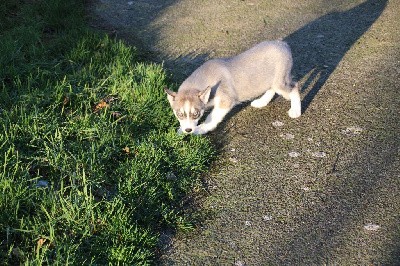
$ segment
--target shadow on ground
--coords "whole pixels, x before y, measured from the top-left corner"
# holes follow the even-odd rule
[[[307,77],[304,83],[302,92],[307,94],[303,95],[302,106],[304,111],[306,110],[320,89],[325,83],[347,52],[357,41],[371,26],[377,19],[385,8],[387,3],[387,0],[369,0],[347,11],[330,13],[315,20],[288,36],[284,39],[290,46],[292,50],[294,63],[293,73],[296,79],[300,80]]]

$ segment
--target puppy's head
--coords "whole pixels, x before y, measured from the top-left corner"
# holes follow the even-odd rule
[[[180,128],[182,132],[187,133],[193,133],[197,125],[199,120],[204,113],[206,104],[208,102],[211,90],[211,87],[207,87],[206,89],[201,91],[195,90],[185,91],[177,93],[165,88],[169,102],[174,113],[180,123]]]

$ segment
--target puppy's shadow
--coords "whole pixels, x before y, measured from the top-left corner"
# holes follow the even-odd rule
[[[306,78],[302,90],[303,95],[302,106],[303,112],[307,109],[320,89],[325,83],[336,68],[344,56],[357,41],[371,26],[379,17],[387,5],[387,0],[369,0],[353,8],[343,12],[334,12],[323,16],[311,22],[283,39],[291,46],[294,63],[292,72],[296,81]]]

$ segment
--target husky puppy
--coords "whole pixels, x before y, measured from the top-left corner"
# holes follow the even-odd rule
[[[236,104],[246,101],[252,100],[251,106],[258,108],[266,106],[276,93],[291,101],[291,107],[287,114],[292,118],[298,118],[301,114],[301,103],[298,84],[292,81],[291,72],[293,62],[291,52],[288,44],[282,41],[265,41],[234,57],[221,59],[213,59],[206,62],[197,69],[182,83],[177,93],[165,88],[167,97],[174,113],[180,122],[180,128],[178,132],[182,133],[204,134],[215,129],[225,116]],[[207,108],[211,107],[213,109],[202,124],[197,124]]]

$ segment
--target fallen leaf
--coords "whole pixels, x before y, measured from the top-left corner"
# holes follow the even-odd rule
[[[37,249],[39,249],[44,245],[47,240],[48,239],[40,238],[37,242]]]
[[[70,101],[70,98],[67,96],[66,95],[63,101],[63,106],[67,105]]]
[[[121,113],[117,111],[114,111],[110,114],[112,115],[114,119],[120,118],[122,115]]]
[[[102,100],[95,106],[95,107],[93,111],[94,112],[96,113],[97,112],[104,108],[109,107],[109,105],[106,101]]]
[[[122,149],[126,154],[130,154],[130,148],[128,147],[126,147]]]
[[[103,101],[104,101],[109,104],[113,102],[118,99],[115,95],[110,95],[106,96],[104,99],[103,97]]]

